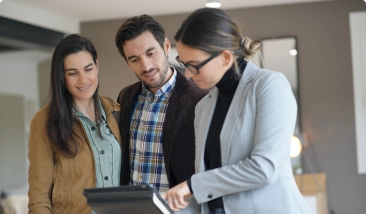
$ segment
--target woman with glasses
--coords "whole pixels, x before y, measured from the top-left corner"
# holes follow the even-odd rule
[[[50,94],[51,98],[48,105],[37,112],[31,122],[29,144],[29,158],[30,164],[28,174],[29,189],[28,193],[29,199],[29,214],[50,214],[67,213],[88,214],[92,213],[83,194],[84,188],[119,186],[120,182],[121,155],[120,136],[119,128],[113,113],[115,112],[119,114],[120,106],[112,100],[98,95],[99,82],[98,77],[99,71],[97,53],[92,43],[88,39],[76,34],[72,34],[60,40],[53,53],[51,69]]]
[[[295,126],[297,106],[289,83],[284,75],[278,72],[261,69],[248,60],[258,52],[261,45],[258,40],[252,40],[242,35],[236,23],[222,10],[209,8],[203,8],[195,11],[185,20],[175,35],[177,50],[179,55],[176,59],[185,69],[185,77],[192,79],[200,88],[212,90],[197,105],[195,111],[196,156],[195,164],[196,173],[186,181],[172,188],[162,195],[166,200],[173,211],[178,211],[189,205],[185,199],[192,195],[201,206],[202,214],[215,213],[226,213],[230,214],[245,213],[287,213],[291,214],[308,213],[306,205],[293,177],[290,160],[290,142]]]

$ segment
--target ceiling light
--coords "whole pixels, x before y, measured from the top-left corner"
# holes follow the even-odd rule
[[[290,155],[291,158],[295,158],[295,157],[299,156],[302,150],[302,144],[298,137],[294,135],[293,135],[291,140]]]
[[[221,7],[221,4],[219,0],[209,0],[207,4],[206,2],[206,7],[214,8],[218,8]]]
[[[297,50],[295,49],[293,49],[289,51],[289,54],[293,56],[296,56],[297,54]]]

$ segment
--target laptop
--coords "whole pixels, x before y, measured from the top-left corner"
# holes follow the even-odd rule
[[[84,189],[84,195],[87,199],[87,203],[93,210],[99,214],[118,214],[122,213],[147,214],[145,213],[154,214],[172,214],[174,213],[169,207],[166,203],[161,197],[157,190],[151,185],[128,185],[124,186],[101,188],[94,188]]]

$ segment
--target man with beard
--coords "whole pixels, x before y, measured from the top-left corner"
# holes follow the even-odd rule
[[[165,36],[165,32],[162,26],[150,16],[144,15],[131,17],[121,25],[115,38],[116,45],[127,65],[135,74],[140,81],[122,89],[117,100],[121,106],[120,117],[120,127],[122,143],[122,156],[121,185],[128,185],[153,184],[160,193],[188,179],[194,173],[195,146],[194,123],[194,112],[197,102],[206,95],[208,91],[200,89],[197,85],[186,79],[184,75],[168,64],[168,54],[171,48],[169,39]]]

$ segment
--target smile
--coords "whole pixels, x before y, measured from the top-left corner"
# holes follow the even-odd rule
[[[92,85],[89,85],[85,87],[78,87],[78,89],[83,90],[89,89],[88,88]]]
[[[157,72],[157,70],[150,72],[143,75],[143,76],[150,77],[156,74]]]

